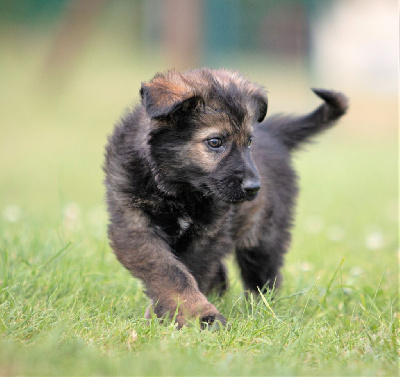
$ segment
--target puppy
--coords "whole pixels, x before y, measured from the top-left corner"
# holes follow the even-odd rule
[[[134,276],[142,280],[151,301],[146,317],[153,312],[159,317],[166,315],[174,316],[179,328],[198,316],[202,324],[209,324],[218,321],[224,326],[226,320],[205,296],[214,290],[222,295],[228,286],[224,257],[234,250],[245,289],[253,293],[279,286],[281,279],[280,271],[285,253],[289,246],[294,203],[297,195],[296,175],[290,163],[291,152],[315,135],[327,129],[347,111],[347,100],[343,94],[325,90],[313,90],[325,102],[309,114],[299,117],[277,115],[265,120],[268,104],[265,91],[236,72],[227,70],[200,69],[182,73],[171,71],[156,75],[151,81],[143,83],[140,90],[141,102],[133,111],[127,113],[115,128],[108,142],[104,167],[107,202],[110,220],[108,234],[116,257]]]

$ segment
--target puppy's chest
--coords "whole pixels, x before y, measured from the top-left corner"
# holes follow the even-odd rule
[[[194,238],[201,236],[210,236],[216,232],[222,225],[222,219],[225,212],[205,205],[198,204],[194,206],[187,206],[166,203],[154,210],[147,212],[150,218],[152,228],[153,226],[167,242],[171,246],[175,249],[184,250]]]
[[[160,212],[152,214],[151,219],[151,225],[159,231],[165,234],[169,241],[175,241],[181,237],[185,234],[192,234],[196,229],[196,225],[191,217],[187,213],[178,211],[170,212],[171,211],[166,212],[160,211]]]

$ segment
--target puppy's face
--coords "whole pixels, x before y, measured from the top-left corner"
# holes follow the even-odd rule
[[[149,137],[150,154],[155,166],[156,179],[165,190],[171,192],[181,189],[194,189],[207,196],[211,196],[221,201],[233,203],[254,199],[260,187],[259,176],[251,155],[251,147],[253,125],[264,118],[267,106],[266,99],[260,89],[237,75],[226,71],[218,71],[200,70],[192,78],[175,72],[170,76],[157,76],[152,82],[142,85],[141,91],[143,102],[152,123],[152,128]]]

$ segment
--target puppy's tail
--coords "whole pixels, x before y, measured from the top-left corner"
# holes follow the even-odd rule
[[[346,113],[348,106],[348,101],[346,96],[339,92],[320,89],[312,89],[317,96],[324,100],[324,103],[315,110],[308,114],[300,117],[275,115],[269,118],[263,123],[262,127],[277,138],[290,149],[294,149],[304,142],[308,141],[315,135],[333,126],[336,120]]]

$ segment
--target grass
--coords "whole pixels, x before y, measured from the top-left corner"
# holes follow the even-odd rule
[[[158,67],[138,67],[137,73],[122,63],[113,70],[106,59],[95,69],[84,60],[68,79],[68,83],[42,82],[38,74],[45,40],[41,39],[35,47],[23,46],[16,50],[9,47],[0,64],[3,73],[0,146],[0,375],[264,375],[397,375],[399,327],[397,251],[397,146],[394,138],[356,137],[341,127],[320,138],[320,142],[295,156],[301,187],[292,248],[286,258],[283,287],[272,301],[270,296],[244,301],[238,273],[233,261],[229,260],[231,288],[225,297],[211,299],[228,319],[231,328],[218,331],[200,331],[196,323],[178,332],[171,323],[161,324],[154,318],[148,325],[143,318],[147,302],[140,283],[129,275],[114,258],[106,238],[106,217],[103,199],[101,163],[106,135],[126,103],[135,98],[140,80],[151,75]],[[19,61],[24,52],[28,52],[28,66]],[[63,85],[60,93],[54,94],[59,85]]]
[[[273,302],[268,296],[248,302],[243,299],[237,272],[231,274],[232,287],[226,297],[212,299],[228,318],[231,329],[218,331],[200,331],[196,325],[177,331],[172,324],[162,325],[154,318],[148,326],[143,319],[146,299],[138,282],[130,277],[115,260],[106,242],[104,214],[77,213],[77,205],[68,204],[58,224],[41,218],[45,225],[30,217],[14,223],[2,221],[1,258],[0,327],[1,331],[0,354],[1,375],[289,375],[395,375],[398,343],[397,280],[394,254],[395,242],[386,226],[382,231],[383,245],[365,244],[365,229],[357,224],[359,230],[349,229],[351,216],[342,217],[343,239],[329,238],[323,230],[315,234],[296,226],[294,246],[287,258],[284,286]],[[336,224],[333,209],[325,212],[325,225]],[[309,220],[315,233],[316,218]],[[305,217],[305,225],[309,215],[300,212],[298,217]],[[301,207],[307,207],[303,196]],[[342,203],[345,209],[350,203]]]

